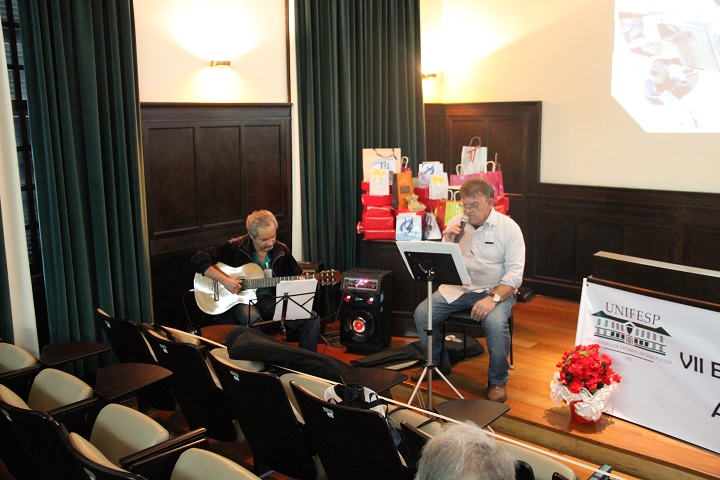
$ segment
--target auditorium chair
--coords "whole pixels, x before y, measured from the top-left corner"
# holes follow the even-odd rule
[[[35,377],[44,367],[32,354],[24,349],[12,344],[6,343],[0,343],[0,384],[4,385],[23,397],[27,397],[32,382]]]
[[[12,344],[0,342],[0,374],[37,365],[39,362],[33,355],[22,348]]]
[[[445,348],[445,340],[447,325],[461,327],[464,341],[467,335],[467,328],[476,329],[475,333],[477,337],[485,337],[485,333],[483,329],[482,322],[475,321],[470,314],[470,309],[451,313],[442,323],[440,339],[443,339],[442,344],[441,359]],[[510,370],[514,369],[513,345],[512,340],[514,328],[514,312],[511,311],[508,321],[510,340],[510,347],[509,358]],[[463,344],[463,355],[465,354],[467,344]],[[463,359],[467,358],[463,356]]]
[[[157,360],[151,348],[142,332],[141,324],[131,320],[113,317],[98,307],[95,312],[95,319],[105,334],[113,352],[120,363],[145,363],[157,365]],[[158,382],[144,388],[137,393],[138,408],[144,412],[152,408],[163,410],[173,410],[177,407],[168,382]]]
[[[251,480],[260,478],[237,464],[221,456],[211,452],[197,449],[191,449],[182,454],[175,467],[170,480],[203,480],[207,479],[220,480]]]
[[[230,404],[252,452],[254,470],[255,474],[260,475],[264,467],[293,478],[304,479],[325,478],[322,467],[310,445],[304,428],[296,415],[280,378],[273,373],[253,371],[240,368],[220,355],[227,350],[218,348],[212,351],[209,357],[221,383],[230,400]]]
[[[182,450],[162,453],[149,458],[145,461],[146,465],[139,468],[139,464],[134,465],[133,470],[143,473],[132,473],[99,463],[88,457],[76,451],[73,452],[76,458],[90,478],[94,480],[204,480],[208,479],[217,480],[256,480],[260,478],[255,475],[240,465],[224,457],[205,449],[201,446]],[[147,465],[153,465],[147,473]]]
[[[397,405],[393,403],[389,403],[387,413],[387,417],[394,428],[399,430],[402,422],[405,421],[412,426],[430,434],[435,434],[444,426],[444,421],[438,417],[421,413],[405,405]],[[292,381],[296,383],[306,391],[321,399],[325,399],[325,393],[328,388],[334,384],[333,382],[301,373],[290,372],[280,373],[280,379],[290,400],[299,422],[304,423],[300,409],[291,386]]]
[[[95,394],[93,388],[80,379],[66,372],[52,368],[44,368],[37,374],[32,383],[27,397],[5,388],[0,395],[13,395],[22,402],[25,408],[45,412],[54,412],[59,420],[67,424],[69,428],[79,431],[88,432],[88,426],[94,419],[101,405],[101,401]]]
[[[95,423],[89,440],[75,432],[70,432],[50,414],[27,409],[2,402],[2,407],[29,462],[37,468],[36,478],[52,479],[63,478],[93,478],[86,473],[88,469],[99,473],[94,478],[115,478],[112,471],[133,471],[136,462],[146,462],[159,455],[178,455],[188,448],[207,445],[202,428],[170,439],[166,430],[149,417],[131,408],[116,404],[110,404],[103,408]],[[163,479],[158,468],[144,469],[154,473],[153,479]],[[139,478],[143,477],[125,476],[119,478]]]
[[[179,331],[158,325],[150,325],[144,324],[143,331],[160,365],[174,372],[168,379],[173,393],[184,416],[191,428],[205,428],[209,437],[216,440],[232,442],[236,441],[241,442],[244,438],[242,432],[238,426],[226,395],[214,371],[207,358],[207,348],[198,341],[195,337]]]
[[[54,413],[81,431],[89,431],[88,424],[94,417],[99,407],[99,401],[94,395],[93,389],[79,379],[65,372],[49,368],[41,371],[33,381],[28,396],[21,396],[4,385],[0,385],[0,406],[6,414],[0,415],[0,455],[8,468],[16,478],[38,478],[37,464],[31,461],[20,442],[15,429],[7,414],[8,409],[15,408],[27,411],[31,409]]]
[[[309,437],[317,451],[329,480],[351,480],[378,479],[399,480],[412,478],[412,471],[405,464],[395,445],[385,418],[375,411],[338,405],[324,401],[301,387],[295,382],[290,383],[299,405]]]
[[[425,443],[433,436],[413,426],[406,421],[401,421],[401,430],[405,447],[404,456],[409,467],[416,470]]]
[[[540,480],[552,480],[555,472],[570,480],[578,480],[572,468],[557,460],[541,453],[509,442],[502,442],[501,447],[509,451],[516,459],[527,463],[531,467],[535,479]]]

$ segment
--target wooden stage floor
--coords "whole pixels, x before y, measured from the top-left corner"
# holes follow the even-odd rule
[[[614,473],[625,478],[668,479],[720,478],[720,455],[606,414],[596,424],[583,425],[572,422],[566,404],[555,405],[550,398],[549,385],[563,352],[573,347],[579,306],[576,302],[537,296],[526,302],[515,305],[514,366],[508,386],[508,404],[511,408],[507,414],[492,425],[496,433],[527,441],[558,453],[562,452],[591,467],[604,464],[612,464]],[[486,352],[481,355],[455,364],[448,379],[465,398],[484,398],[488,356]],[[318,351],[347,361],[363,357],[358,354],[348,353],[344,347],[321,346]],[[444,381],[433,381],[433,394],[443,398],[457,398]],[[397,400],[408,400],[414,384],[408,381],[391,391]],[[416,338],[394,337],[389,348],[398,348],[416,340]],[[580,478],[589,478],[579,470],[575,468]],[[410,374],[413,370],[409,369],[403,372]],[[337,326],[330,323],[329,329]]]

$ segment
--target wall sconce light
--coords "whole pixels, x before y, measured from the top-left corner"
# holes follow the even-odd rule
[[[222,69],[231,67],[230,66],[230,61],[224,60],[211,60],[210,63],[210,67],[213,68],[217,68]]]
[[[437,76],[437,74],[435,73],[424,73],[423,72],[422,77],[423,80],[431,78],[436,78]]]

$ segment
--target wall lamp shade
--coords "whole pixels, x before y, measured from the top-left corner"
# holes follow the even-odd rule
[[[423,73],[422,75],[422,79],[436,78],[437,76],[437,74],[435,73]]]
[[[229,68],[230,66],[230,61],[228,60],[211,60],[210,63],[210,67],[213,68],[221,68],[219,69],[225,68]]]

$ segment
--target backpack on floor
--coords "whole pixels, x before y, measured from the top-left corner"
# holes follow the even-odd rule
[[[451,363],[456,363],[466,358],[474,357],[482,354],[485,351],[483,345],[479,343],[477,339],[469,335],[458,332],[447,332],[444,340],[446,349],[449,355]]]

